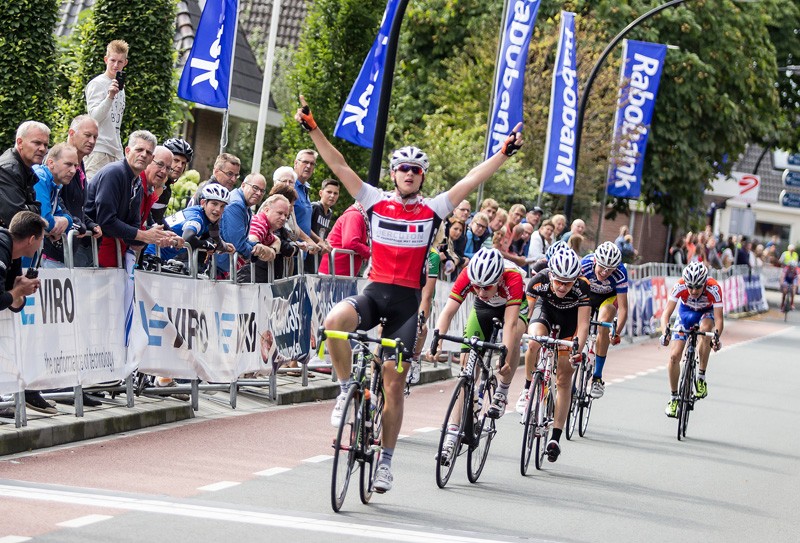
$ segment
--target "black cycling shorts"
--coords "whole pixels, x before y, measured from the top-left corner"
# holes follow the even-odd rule
[[[380,318],[384,317],[387,321],[382,333],[382,337],[393,338],[400,338],[403,343],[403,358],[410,360],[417,340],[417,318],[421,297],[421,290],[412,288],[381,283],[370,283],[365,288],[362,294],[346,298],[346,301],[354,307],[359,317],[358,329],[367,331],[372,329],[380,323]]]
[[[543,303],[543,298],[537,298],[536,302],[531,311],[530,323],[539,322],[546,326],[548,333],[552,330],[552,325],[560,325],[559,339],[570,339],[575,335],[577,328],[578,312],[578,308],[562,310],[557,310],[550,305]]]

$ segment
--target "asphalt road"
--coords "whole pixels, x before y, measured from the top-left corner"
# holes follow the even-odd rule
[[[485,469],[477,485],[467,482],[465,458],[461,457],[447,489],[437,489],[434,477],[434,455],[444,411],[454,381],[417,387],[408,400],[402,438],[394,456],[395,489],[363,506],[353,484],[341,514],[331,512],[329,493],[333,429],[327,423],[332,401],[213,420],[200,420],[0,459],[0,543],[22,542],[263,541],[339,542],[361,538],[377,541],[438,542],[523,541],[752,541],[795,542],[800,538],[800,454],[797,346],[800,342],[799,314],[786,325],[773,314],[755,320],[728,322],[722,352],[713,355],[709,372],[709,397],[697,404],[685,442],[676,440],[676,422],[662,413],[669,395],[664,364],[668,352],[651,340],[612,351],[606,366],[607,395],[595,403],[587,437],[564,442],[559,460],[523,478],[518,470],[522,433],[518,415],[510,412],[503,417]],[[516,396],[522,381],[519,373],[511,391]]]

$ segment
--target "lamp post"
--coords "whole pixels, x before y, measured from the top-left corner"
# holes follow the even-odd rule
[[[682,4],[688,0],[671,0],[671,1],[656,7],[642,15],[627,26],[607,45],[591,72],[582,93],[577,114],[575,134],[575,163],[577,172],[584,117],[589,94],[596,78],[607,57],[617,44],[634,28],[646,20],[652,17],[663,10]],[[567,196],[564,209],[564,213],[567,219],[568,225],[571,221],[573,202],[573,194]],[[597,244],[599,237],[600,224],[598,224],[598,231],[596,235],[595,244]],[[605,209],[600,209],[600,221],[602,221],[602,216]]]

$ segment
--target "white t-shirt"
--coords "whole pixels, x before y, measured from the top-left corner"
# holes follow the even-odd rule
[[[104,73],[91,80],[87,85],[85,91],[85,98],[89,115],[97,121],[99,126],[99,132],[94,151],[104,153],[115,156],[118,160],[124,157],[120,131],[125,105],[125,89],[121,90],[112,101],[108,96],[108,89],[113,80]]]

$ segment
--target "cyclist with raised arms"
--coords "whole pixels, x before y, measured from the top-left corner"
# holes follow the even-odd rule
[[[492,248],[482,248],[473,256],[468,265],[456,278],[448,300],[438,319],[436,328],[441,334],[446,334],[453,318],[469,293],[475,293],[475,300],[464,330],[464,337],[478,336],[482,340],[488,340],[492,332],[494,317],[503,322],[503,343],[507,349],[506,361],[499,370],[498,386],[486,415],[497,420],[505,413],[508,391],[519,361],[520,341],[527,328],[528,308],[524,293],[524,272],[513,262],[503,258],[499,250]],[[465,363],[469,348],[462,345],[462,367]],[[455,445],[455,436],[451,434],[452,444]],[[461,421],[450,421],[456,424]]]
[[[610,323],[614,317],[618,317],[617,330],[622,329],[627,319],[628,309],[627,295],[628,287],[628,276],[626,267],[622,262],[622,253],[615,243],[608,241],[599,245],[595,251],[582,259],[581,266],[581,274],[588,280],[590,288],[590,300],[592,312],[597,312],[598,320]],[[599,327],[595,349],[595,364],[590,395],[596,399],[604,395],[604,383],[602,379],[603,369],[610,343],[616,346],[621,341],[618,333],[610,338],[609,328]]]
[[[724,327],[722,289],[715,279],[708,277],[708,270],[702,262],[693,262],[684,268],[681,279],[677,282],[670,292],[667,305],[662,314],[661,327],[665,332],[660,338],[661,345],[666,346],[670,343],[670,337],[667,333],[671,315],[678,306],[678,317],[675,324],[677,329],[688,329],[699,324],[699,330],[705,332],[716,331],[716,341],[704,336],[698,337],[699,365],[695,397],[699,399],[707,397],[708,391],[705,377],[711,348],[718,352],[721,346],[719,339]],[[678,386],[680,371],[680,362],[687,338],[685,333],[675,330],[671,337],[675,341],[670,351],[668,366],[668,376],[670,385],[671,397],[665,410],[666,415],[673,418],[677,417],[678,399]]]
[[[417,332],[417,316],[429,247],[443,219],[478,186],[485,181],[523,145],[520,122],[504,143],[501,150],[474,168],[449,190],[431,199],[421,197],[420,193],[429,165],[427,154],[412,146],[402,147],[391,154],[390,177],[396,187],[389,193],[364,183],[317,126],[303,96],[295,118],[308,132],[322,158],[350,193],[367,210],[372,238],[372,265],[369,276],[370,282],[361,294],[342,301],[333,308],[324,321],[325,328],[348,331],[359,329],[368,330],[376,326],[382,316],[387,319],[382,336],[401,339],[405,349],[403,356],[410,359]],[[400,374],[391,367],[397,362],[386,359],[387,368],[384,372],[386,401],[383,413],[382,448],[373,485],[375,492],[382,493],[392,489],[391,462],[402,422],[406,364]],[[348,341],[331,341],[328,346],[333,365],[340,380],[341,391],[331,416],[331,423],[338,427],[347,391],[351,384],[351,349]]]
[[[530,311],[529,333],[535,335],[549,335],[554,324],[560,327],[558,339],[568,339],[578,336],[578,352],[572,356],[568,350],[559,347],[557,379],[557,389],[561,391],[556,397],[554,426],[552,436],[546,447],[549,462],[555,462],[560,454],[560,438],[569,413],[571,382],[575,364],[580,363],[583,349],[588,336],[591,312],[589,282],[580,275],[581,259],[573,250],[566,248],[553,253],[546,268],[537,273],[529,282],[526,293]],[[536,368],[541,344],[530,340],[525,357],[526,384],[521,396],[523,412],[525,407],[532,374]]]

